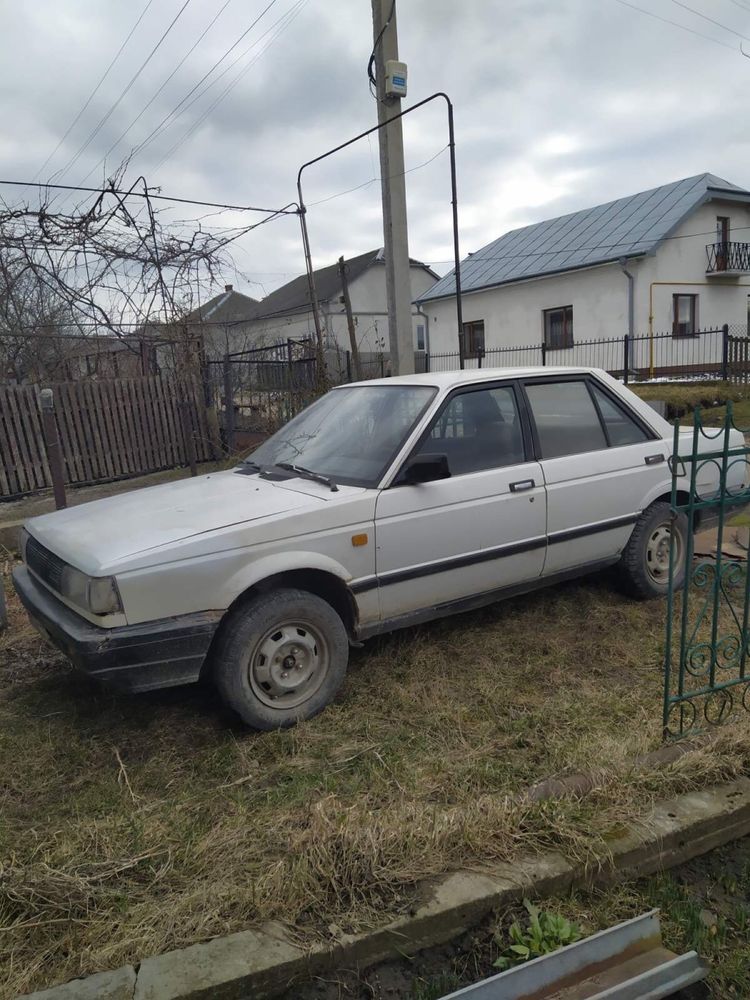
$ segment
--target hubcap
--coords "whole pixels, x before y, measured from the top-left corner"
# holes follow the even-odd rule
[[[671,527],[667,524],[662,524],[654,529],[648,539],[646,550],[646,570],[653,581],[661,585],[668,581],[669,573]],[[682,538],[678,531],[675,535],[675,569],[679,568],[682,558]]]
[[[262,637],[250,654],[248,666],[248,678],[253,692],[265,704],[276,709],[288,709],[296,707],[309,699],[321,686],[328,670],[329,658],[328,646],[323,635],[308,622],[291,621],[277,624]]]

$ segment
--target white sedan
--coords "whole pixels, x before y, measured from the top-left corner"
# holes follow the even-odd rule
[[[670,510],[672,427],[630,391],[598,369],[530,368],[455,372],[383,379],[335,388],[294,418],[234,469],[117,496],[31,519],[23,536],[24,563],[13,574],[17,591],[35,624],[85,672],[136,692],[210,678],[246,723],[258,729],[284,728],[325,708],[341,686],[351,644],[389,630],[451,614],[616,564],[628,592],[641,599],[663,595],[668,587],[670,533],[676,532],[676,581],[684,575],[687,525],[683,516],[673,519]],[[707,464],[702,477],[717,475]]]

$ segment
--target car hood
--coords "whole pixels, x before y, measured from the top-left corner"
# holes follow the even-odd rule
[[[91,502],[31,519],[26,525],[28,531],[44,545],[69,563],[92,575],[126,557],[237,523],[245,523],[324,503],[323,490],[315,484],[295,480],[293,489],[289,481],[274,483],[260,478],[227,471],[146,488]]]

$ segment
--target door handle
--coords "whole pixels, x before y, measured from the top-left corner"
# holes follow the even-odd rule
[[[524,480],[510,483],[510,488],[511,492],[520,492],[532,489],[535,487],[535,481],[531,479]]]
[[[665,456],[661,453],[649,455],[645,457],[645,465],[653,465],[661,463],[665,461]]]

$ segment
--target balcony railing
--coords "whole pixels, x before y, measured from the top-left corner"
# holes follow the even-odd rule
[[[744,242],[717,242],[706,246],[707,258],[708,262],[706,272],[708,274],[735,273],[734,274],[750,272],[750,243]]]

